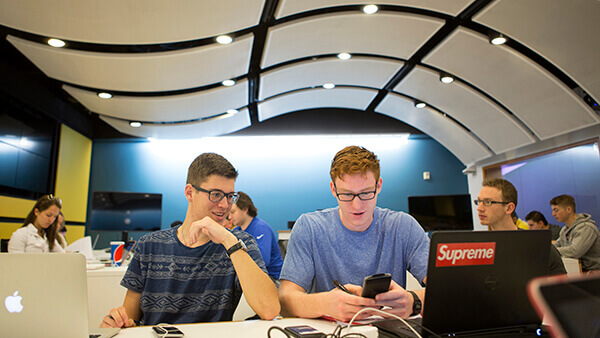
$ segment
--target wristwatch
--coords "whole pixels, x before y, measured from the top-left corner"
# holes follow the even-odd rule
[[[243,241],[240,239],[237,243],[232,246],[226,251],[228,256],[230,256],[235,252],[241,249],[245,251],[247,251],[247,248]]]
[[[415,292],[411,291],[407,291],[411,294],[412,294],[414,300],[413,305],[413,312],[411,313],[411,317],[420,313],[422,308],[422,303],[418,296],[417,296]]]

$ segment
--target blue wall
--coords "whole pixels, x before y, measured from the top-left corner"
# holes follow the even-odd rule
[[[421,195],[468,194],[467,179],[461,172],[463,164],[440,144],[428,137],[418,136],[407,139],[401,135],[386,136],[328,136],[227,137],[169,141],[95,140],[93,146],[90,191],[115,191],[157,193],[163,193],[162,227],[167,228],[173,220],[184,220],[187,207],[184,190],[188,166],[198,154],[205,152],[216,152],[226,157],[240,172],[235,188],[249,194],[260,211],[258,216],[270,224],[275,231],[287,229],[287,222],[295,220],[301,213],[334,206],[336,202],[329,189],[329,167],[334,154],[347,145],[361,145],[375,152],[381,160],[383,188],[378,200],[378,206],[407,211],[407,197]],[[108,241],[121,239],[118,233],[101,233],[101,238],[97,247],[107,246]],[[422,171],[431,172],[431,180],[423,181]]]
[[[568,194],[575,198],[577,213],[590,213],[598,225],[600,216],[600,157],[597,143],[576,147],[508,165],[503,167],[503,177],[513,183],[518,191],[519,199],[516,211],[519,217],[524,220],[527,213],[533,210],[540,211],[546,218],[549,223],[558,224],[552,215],[549,202],[553,197],[563,194]]]

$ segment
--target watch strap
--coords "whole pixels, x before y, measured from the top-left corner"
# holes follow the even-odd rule
[[[243,244],[242,240],[239,240],[238,243],[237,243],[232,246],[226,251],[228,256],[230,256],[237,251],[241,249],[242,249],[245,251],[247,250],[244,243]]]
[[[413,297],[413,307],[412,311],[411,316],[417,315],[421,313],[422,306],[422,302],[414,291],[408,291]]]

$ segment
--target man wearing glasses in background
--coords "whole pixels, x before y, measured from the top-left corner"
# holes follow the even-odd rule
[[[410,271],[420,282],[424,284],[427,268],[429,240],[422,228],[413,217],[405,213],[376,207],[377,197],[382,188],[379,161],[375,154],[363,147],[351,146],[343,149],[336,154],[332,162],[330,172],[331,180],[330,184],[331,192],[338,202],[338,207],[301,215],[295,223],[291,234],[286,256],[280,277],[280,298],[283,315],[310,318],[329,316],[339,320],[349,320],[357,312],[366,307],[385,307],[383,310],[405,318],[419,312],[424,298],[424,290],[406,291],[406,270]],[[392,279],[389,291],[377,295],[375,299],[360,297],[363,278],[377,273],[391,273]],[[340,290],[331,283],[336,280],[344,285],[352,294]],[[370,314],[364,314],[357,318],[364,318]]]
[[[147,234],[138,241],[135,254],[120,285],[128,289],[123,305],[110,311],[103,319],[100,327],[129,327],[137,324],[146,325],[187,323],[231,320],[242,293],[242,286],[249,305],[263,319],[272,319],[279,313],[280,307],[278,302],[276,286],[268,276],[256,242],[251,235],[240,231],[230,231],[221,225],[238,197],[234,187],[238,173],[228,160],[214,153],[205,153],[197,157],[189,167],[187,181],[184,191],[188,204],[185,220],[181,226]]]
[[[476,200],[474,200],[481,224],[488,226],[490,231],[498,231],[519,230],[511,216],[516,207],[518,200],[518,196],[517,191],[513,184],[506,180],[498,178],[491,178],[483,181],[481,190]],[[552,245],[550,245],[549,262],[549,266],[548,271],[550,275],[561,274],[565,274],[566,271],[558,250]]]

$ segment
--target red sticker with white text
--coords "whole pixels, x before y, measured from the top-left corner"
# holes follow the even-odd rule
[[[482,265],[494,265],[495,249],[495,242],[477,242],[475,243],[439,243],[437,247],[436,260],[436,267],[459,266]]]

